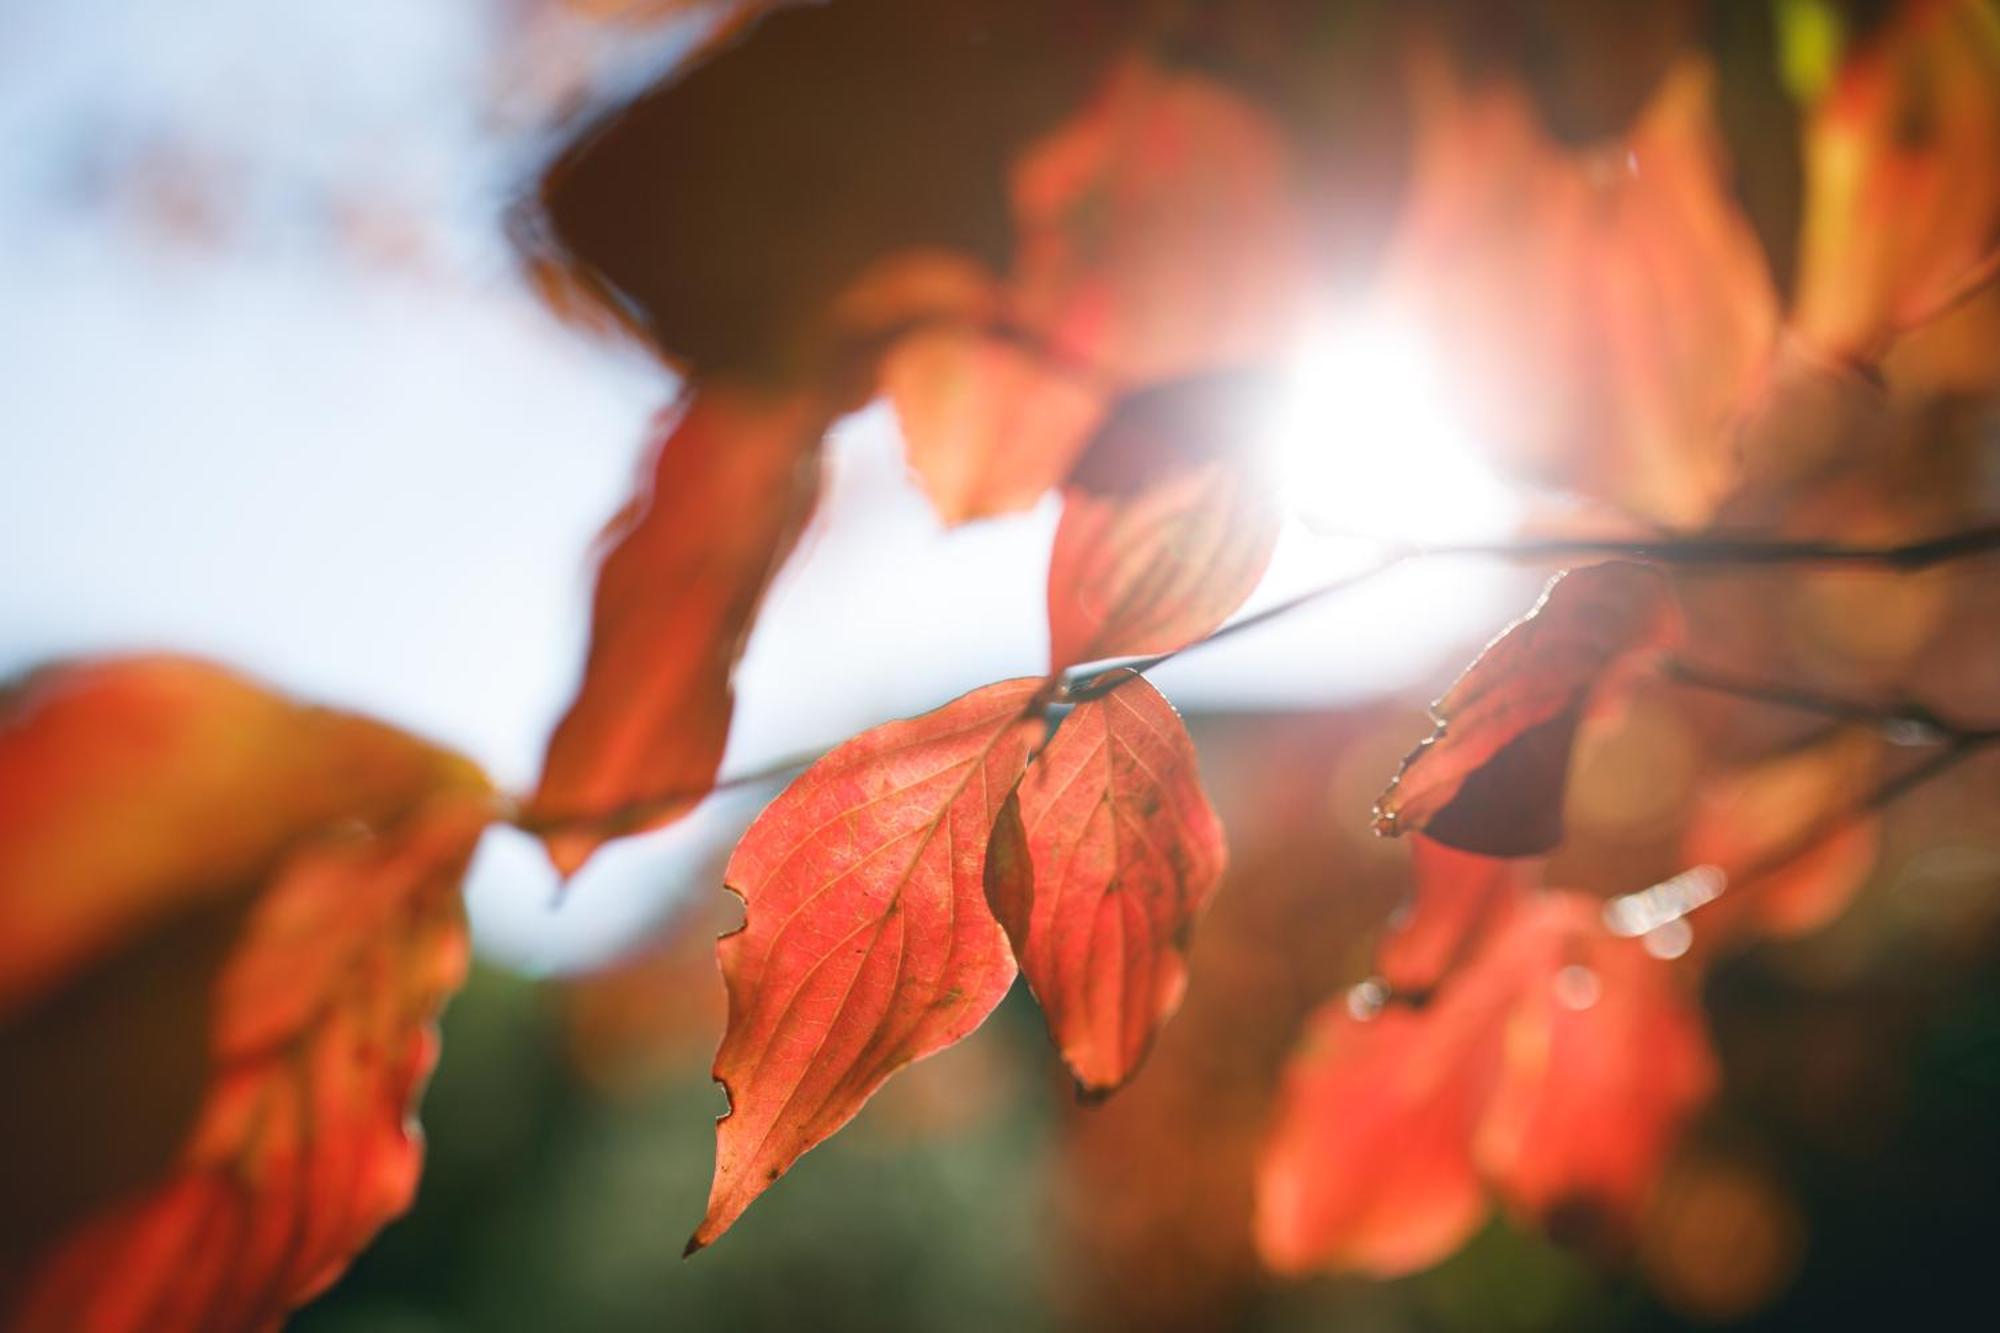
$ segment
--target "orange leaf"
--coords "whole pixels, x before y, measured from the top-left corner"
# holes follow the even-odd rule
[[[717,1126],[717,1166],[707,1214],[689,1243],[690,1252],[713,1241],[802,1154],[845,1124],[888,1077],[903,1065],[951,1045],[976,1029],[1009,988],[1016,970],[1004,933],[986,905],[982,875],[993,822],[1042,731],[1034,710],[1042,682],[1025,678],[982,687],[922,717],[882,725],[843,744],[802,773],[753,823],[729,861],[725,883],[746,902],[745,924],[719,943],[718,955],[729,993],[729,1022],[712,1071],[728,1092],[730,1109]]]
[[[1375,829],[1389,836],[1421,830],[1444,844],[1487,856],[1522,856],[1546,853],[1561,841],[1563,793],[1576,732],[1592,700],[1606,692],[1646,654],[1667,647],[1680,633],[1680,615],[1665,577],[1646,565],[1610,561],[1555,576],[1534,608],[1491,643],[1431,709],[1438,725],[1434,734],[1410,755],[1375,807]]]
[[[41,672],[0,698],[0,1012],[2,1022],[36,996],[185,909],[230,898],[253,885],[300,832],[344,819],[372,824],[395,816],[440,786],[482,781],[467,762],[365,718],[294,704],[221,669],[189,659],[160,656],[85,663]]]
[[[1001,812],[986,867],[986,892],[1083,1096],[1102,1097],[1123,1084],[1141,1064],[1159,1027],[1178,1008],[1187,982],[1186,947],[1193,926],[1218,882],[1227,858],[1222,828],[1201,787],[1192,742],[1173,707],[1142,677],[1132,676],[1070,712]]]
[[[431,1021],[462,975],[468,950],[457,886],[492,801],[472,766],[372,722],[286,703],[214,668],[169,658],[83,666],[31,681],[0,728],[0,908],[9,917],[0,961],[8,986],[0,1034],[11,1082],[0,1130],[11,1197],[0,1245],[0,1308],[10,1329],[210,1333],[276,1328],[285,1314],[324,1288],[413,1195],[422,1151],[409,1116],[437,1049]],[[52,895],[69,901],[60,913],[39,905]]]
[[[1502,77],[1473,80],[1433,54],[1414,61],[1411,93],[1417,122],[1410,190],[1387,267],[1389,291],[1437,344],[1469,404],[1467,413],[1524,474],[1681,526],[1704,521],[1733,481],[1734,453],[1726,423],[1768,356],[1777,325],[1777,298],[1758,240],[1732,198],[1713,108],[1714,71],[1699,57],[1682,57],[1671,66],[1633,126],[1622,137],[1581,149],[1558,145],[1540,124],[1527,90]]]
[[[597,579],[589,659],[579,691],[551,738],[530,812],[559,871],[572,874],[608,836],[661,826],[685,814],[711,790],[724,751],[734,702],[731,677],[764,594],[811,513],[819,484],[818,445],[834,410],[813,393],[766,397],[736,386],[696,387],[657,453],[649,486],[613,524]]]
[[[1395,1006],[1379,1009],[1367,986],[1329,1002],[1313,1018],[1280,1083],[1275,1121],[1258,1166],[1255,1228],[1258,1250],[1268,1267],[1291,1274],[1321,1267],[1390,1276],[1423,1268],[1453,1251],[1476,1230],[1490,1209],[1470,1151],[1476,1120],[1498,1071],[1500,1003],[1489,976],[1454,979],[1423,1009]]]
[[[2000,84],[2000,18],[1987,0],[1912,0],[1852,52],[1812,111],[1805,134],[1806,193],[1800,247],[1795,325],[1815,346],[1835,356],[1872,359],[1899,330],[1950,298],[1972,270],[1991,253],[2000,216]]]
[[[1420,995],[1431,990],[1462,963],[1489,932],[1515,908],[1540,876],[1517,860],[1474,855],[1422,836],[1412,838],[1415,890],[1406,915],[1382,941],[1377,950],[1376,969],[1388,986],[1398,995]]]
[[[1697,1010],[1680,990],[1673,971],[1646,953],[1639,941],[1612,936],[1602,923],[1600,899],[1582,894],[1542,894],[1491,947],[1489,966],[1510,969],[1517,978],[1503,1037],[1503,1069],[1482,1115],[1475,1143],[1477,1164],[1503,1198],[1573,1240],[1624,1242],[1687,1115],[1710,1096],[1718,1075]]]
[[[1103,392],[1075,374],[1050,367],[1029,350],[966,328],[913,333],[889,351],[882,365],[883,384],[898,413],[909,462],[941,518],[949,525],[1025,508],[1063,480],[1107,410]]]
[[[1280,349],[1292,330],[1308,266],[1299,201],[1283,133],[1258,107],[1217,80],[1133,57],[1117,62],[1087,107],[1023,154],[1011,177],[1017,248],[1012,287],[1014,316],[1064,357],[1130,383],[1149,383],[1263,358]]]
[[[1248,449],[1234,449],[1264,386],[1263,378],[1232,373],[1193,378],[1129,396],[1089,448],[1064,490],[1064,509],[1053,543],[1048,588],[1052,670],[1103,658],[1173,651],[1213,631],[1249,596],[1264,573],[1276,544],[1281,515],[1274,488]]]
[[[1257,1236],[1261,1255],[1280,1272],[1323,1267],[1394,1275],[1440,1261],[1471,1235],[1487,1212],[1486,1191],[1573,1239],[1625,1238],[1682,1124],[1712,1090],[1716,1072],[1697,1013],[1666,966],[1602,926],[1599,900],[1580,894],[1544,893],[1526,901],[1422,1007],[1374,1009],[1381,999],[1367,985],[1320,1011],[1287,1072],[1258,1178]]]

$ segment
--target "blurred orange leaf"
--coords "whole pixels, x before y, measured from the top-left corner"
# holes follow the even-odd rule
[[[1812,110],[1805,135],[1806,188],[1794,322],[1803,337],[1832,355],[1872,361],[1895,335],[1949,299],[2000,240],[2000,51],[2000,15],[1987,0],[1915,0],[1897,6],[1881,27],[1856,45]]]
[[[1366,986],[1330,1001],[1312,1018],[1279,1084],[1275,1117],[1257,1171],[1255,1230],[1258,1252],[1269,1267],[1288,1274],[1326,1267],[1389,1276],[1424,1267],[1456,1249],[1477,1229],[1490,1210],[1470,1146],[1476,1120],[1498,1074],[1500,1005],[1491,971],[1453,978],[1425,1008],[1384,1007]]]
[[[1570,571],[1552,579],[1534,608],[1491,643],[1431,709],[1438,729],[1409,756],[1375,808],[1375,829],[1389,835],[1423,830],[1440,843],[1487,856],[1526,856],[1547,852],[1561,841],[1563,793],[1576,732],[1591,703],[1615,687],[1645,655],[1670,645],[1680,634],[1680,615],[1666,578],[1648,565],[1609,562]]]
[[[551,737],[528,819],[541,831],[557,869],[572,874],[607,837],[663,825],[685,814],[711,790],[724,752],[733,708],[732,675],[764,594],[812,512],[819,484],[819,440],[834,416],[832,407],[816,393],[766,395],[734,385],[696,387],[657,450],[650,481],[609,529],[593,602],[591,651],[578,692]]]
[[[1470,417],[1528,475],[1674,524],[1704,520],[1732,481],[1734,460],[1726,423],[1771,351],[1779,316],[1775,290],[1756,238],[1731,196],[1713,109],[1714,72],[1697,56],[1677,60],[1625,135],[1583,149],[1561,146],[1542,128],[1527,90],[1502,76],[1476,82],[1431,52],[1413,61],[1412,94],[1417,120],[1412,179],[1386,279],[1393,300],[1408,304],[1445,353],[1470,399]]]
[[[1411,838],[1414,896],[1403,917],[1382,940],[1376,952],[1376,969],[1393,992],[1416,995],[1428,991],[1465,961],[1487,932],[1519,905],[1521,898],[1539,882],[1539,868],[1516,859],[1474,855],[1421,835]]]
[[[1494,965],[1516,968],[1519,980],[1506,1020],[1502,1072],[1481,1118],[1474,1146],[1480,1168],[1504,1201],[1573,1241],[1624,1245],[1687,1115],[1711,1095],[1718,1075],[1698,1010],[1671,970],[1636,941],[1613,936],[1602,923],[1600,899],[1584,894],[1548,893],[1539,897],[1492,946]]]
[[[414,1193],[422,1149],[409,1114],[437,1052],[432,1020],[463,974],[468,949],[457,885],[493,802],[483,779],[468,763],[367,720],[291,704],[225,672],[181,659],[151,658],[86,665],[34,677],[10,702],[0,732],[0,942],[0,1041],[11,1083],[0,1125],[10,1202],[0,1250],[0,1299],[9,1329],[211,1333],[276,1328],[288,1312],[324,1288]]]
[[[986,893],[1082,1094],[1106,1096],[1137,1072],[1160,1025],[1178,1008],[1187,982],[1186,948],[1192,929],[1219,880],[1226,860],[1223,830],[1200,784],[1194,749],[1178,713],[1144,678],[1130,675],[1104,695],[1077,705],[1030,768],[1000,815],[986,867]]]
[[[717,946],[729,997],[729,1023],[712,1072],[728,1093],[730,1109],[717,1123],[717,1165],[707,1213],[688,1245],[690,1252],[713,1241],[803,1153],[843,1126],[896,1069],[968,1036],[1004,996],[1017,970],[1004,933],[986,905],[982,874],[994,820],[1041,734],[1033,709],[1043,682],[1022,678],[983,687],[923,716],[878,726],[831,751],[795,780],[752,824],[729,861],[725,884],[746,903],[745,924]]]
[[[1716,1072],[1696,1010],[1667,966],[1603,928],[1597,898],[1546,892],[1526,902],[1485,938],[1470,964],[1446,978],[1422,1008],[1384,1007],[1369,986],[1329,1003],[1313,1021],[1280,1087],[1278,1113],[1259,1169],[1257,1231],[1260,1254],[1279,1271],[1333,1268],[1387,1275],[1411,1271],[1441,1260],[1470,1236],[1487,1213],[1486,1192],[1577,1240],[1624,1243],[1681,1125],[1712,1089]]]
[[[1281,129],[1245,97],[1211,77],[1129,56],[1113,65],[1093,100],[1067,122],[1026,150],[1012,172],[1011,193],[1018,237],[1010,312],[1062,357],[1132,384],[1152,383],[1270,356],[1291,332],[1302,295],[1298,274],[1307,267],[1293,168]]]
[[[883,385],[898,413],[909,463],[941,518],[949,525],[1025,508],[1062,481],[1106,414],[1105,392],[1076,373],[1052,367],[1031,350],[980,331],[946,328],[912,333],[887,352],[882,369]]]

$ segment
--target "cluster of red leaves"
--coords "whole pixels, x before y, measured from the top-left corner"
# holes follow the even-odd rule
[[[729,670],[764,588],[810,510],[816,439],[839,412],[881,393],[900,415],[911,469],[947,524],[1007,511],[1061,489],[1048,581],[1050,679],[1007,682],[861,736],[814,765],[752,825],[726,875],[747,921],[720,949],[732,1010],[715,1073],[731,1094],[703,1245],[900,1066],[966,1036],[1023,969],[1080,1088],[1099,1095],[1128,1078],[1185,984],[1184,933],[1220,873],[1221,843],[1174,713],[1143,682],[1104,676],[1043,747],[1036,726],[1085,663],[1168,654],[1210,633],[1244,602],[1269,561],[1281,515],[1271,480],[1240,433],[1312,301],[1315,174],[1266,51],[1183,64],[1135,13],[957,0],[924,9],[780,14],[586,137],[551,171],[543,195],[554,257],[688,369],[694,388],[600,574],[590,666],[553,743],[533,814],[566,872],[603,836],[672,820],[714,784],[730,708]],[[1630,513],[1683,525],[1742,518],[1819,466],[1820,442],[1790,424],[1888,346],[1903,320],[1977,265],[1970,229],[2000,213],[1978,199],[1931,209],[1958,247],[1933,270],[1885,256],[1865,335],[1817,312],[1837,286],[1829,258],[1884,244],[1887,231],[1847,224],[1893,192],[1853,183],[1835,140],[1880,148],[1882,82],[1938,86],[1950,127],[1924,162],[1960,154],[1993,95],[1975,5],[1918,3],[1860,43],[1808,121],[1807,248],[1794,315],[1786,319],[1756,231],[1732,196],[1710,62],[1677,46],[1682,24],[1647,31],[1639,87],[1594,96],[1626,105],[1609,133],[1580,148],[1544,127],[1543,105],[1524,77],[1469,62],[1449,31],[1417,25],[1398,44],[1411,140],[1404,197],[1379,288],[1447,342],[1485,430],[1521,472]],[[1463,1201],[1492,1186],[1528,1213],[1580,1199],[1628,1212],[1670,1129],[1710,1079],[1697,1029],[1640,945],[1595,922],[1580,896],[1427,892],[1384,970],[1434,1003],[1354,1027],[1391,1062],[1418,1048],[1449,1052],[1463,1168],[1447,1172]],[[1613,563],[1562,580],[1438,702],[1438,733],[1412,756],[1377,809],[1378,826],[1489,857],[1541,856],[1561,843],[1563,796],[1579,728],[1680,632],[1680,610],[1657,571]],[[869,185],[819,212],[828,233],[808,262],[774,239],[768,255],[794,277],[782,291],[675,263],[670,236],[717,225],[771,229],[770,208],[836,164]],[[1449,1206],[1426,1243],[1324,1234],[1315,1154],[1277,1153],[1267,1240],[1278,1263],[1433,1255],[1480,1211]],[[758,79],[801,79],[797,116],[868,87],[869,161],[806,130],[828,161],[807,170],[801,146],[699,122]],[[1795,905],[1775,886],[1744,910],[1770,927],[1822,918],[1869,859],[1860,831],[1816,852]],[[1781,837],[1724,817],[1690,833],[1690,850],[1740,868],[1783,849],[1844,793],[1823,782]],[[1538,1097],[1562,1085],[1584,1098],[1649,1097],[1621,1148],[1543,1126],[1594,1112]],[[702,179],[720,152],[772,168],[730,181],[700,222],[629,179]],[[1062,55],[966,120],[898,120],[951,82],[989,90],[1056,48]],[[1688,1053],[1658,1069],[1605,1057],[1633,1027],[1671,1029]],[[922,69],[830,68],[830,52],[924,48]],[[1601,1005],[1550,1008],[1549,989],[1574,965],[1607,992]],[[1913,76],[1903,66],[1969,30],[1976,53]],[[1299,1083],[1343,1097],[1344,1053]],[[1547,1077],[1521,1064],[1535,1043],[1567,1052]],[[1204,30],[1222,48],[1280,15]],[[706,519],[720,501],[741,521],[720,541]],[[900,153],[914,175],[883,180],[876,157]],[[1382,1161],[1364,1134],[1345,1149]],[[948,181],[921,173],[950,156]]]
[[[1079,666],[1177,652],[1238,610],[1270,561],[1281,509],[1242,423],[1321,294],[1344,160],[1314,117],[1327,48],[1316,5],[1151,6],[1120,0],[879,0],[785,10],[729,26],[701,61],[580,138],[543,184],[537,276],[559,305],[593,304],[645,334],[689,376],[638,494],[604,539],[585,675],[520,816],[569,874],[606,839],[673,821],[713,789],[731,723],[733,670],[765,592],[814,511],[824,433],[846,411],[885,396],[901,418],[911,469],[947,524],[1063,497],[1048,581],[1049,676],[1002,682],[855,738],[814,763],[752,824],[724,872],[745,920],[718,948],[730,1006],[714,1073],[730,1095],[701,1246],[900,1068],[968,1036],[1022,972],[1081,1091],[1102,1097],[1131,1078],[1187,987],[1189,934],[1221,878],[1225,846],[1178,715],[1140,675]],[[288,703],[217,669],[146,658],[56,670],[14,689],[0,712],[0,1042],[10,1074],[0,1315],[20,1329],[263,1329],[324,1286],[413,1191],[418,1148],[406,1115],[434,1055],[428,1025],[465,965],[456,883],[496,800],[470,764],[376,723]],[[1442,2],[1384,30],[1406,167],[1379,290],[1441,334],[1488,434],[1520,472],[1636,518],[1687,527],[1763,523],[1878,473],[1854,426],[1913,412],[1918,391],[2000,382],[1991,343],[1939,321],[1981,301],[2000,227],[2000,26],[1989,0],[1907,0],[1861,28],[1804,109],[1798,269],[1788,310],[1728,175],[1712,64],[1681,45],[1686,24],[1641,22],[1630,87],[1604,73],[1555,90],[1452,37],[1480,8]],[[1513,1212],[1616,1240],[1715,1074],[1689,994],[1702,954],[1646,946],[1687,904],[1638,894],[1617,913],[1518,862],[1555,848],[1578,734],[1679,631],[1666,580],[1642,566],[1577,570],[1483,654],[1436,706],[1437,733],[1409,759],[1377,810],[1383,832],[1421,832],[1413,919],[1383,947],[1379,981],[1332,1002],[1296,1056],[1260,1175],[1259,1242],[1273,1265],[1403,1271],[1448,1252],[1498,1200]],[[1708,913],[1713,938],[1804,930],[1838,913],[1874,854],[1869,822],[1792,853],[1868,783],[1875,746],[1833,736],[1730,775],[1683,838],[1686,856],[1753,880]]]

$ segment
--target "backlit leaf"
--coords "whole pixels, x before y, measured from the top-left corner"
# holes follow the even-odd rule
[[[1365,990],[1331,1000],[1312,1018],[1280,1084],[1275,1120],[1258,1167],[1255,1229],[1259,1254],[1271,1269],[1289,1274],[1322,1268],[1391,1275],[1417,1270],[1452,1252],[1477,1230],[1490,1208],[1471,1153],[1478,1115],[1499,1072],[1501,1002],[1489,979],[1467,977],[1451,983],[1424,1009],[1393,1006],[1377,1011]]]
[[[1382,1002],[1367,986],[1328,1004],[1314,1020],[1286,1075],[1258,1178],[1257,1238],[1264,1261],[1282,1272],[1327,1268],[1387,1275],[1415,1270],[1444,1258],[1470,1236],[1488,1212],[1488,1194],[1570,1241],[1609,1248],[1624,1243],[1686,1117],[1711,1093],[1717,1075],[1697,1011],[1670,968],[1604,927],[1596,897],[1542,892],[1482,939],[1477,954],[1418,1009]]]
[[[883,387],[897,410],[910,465],[943,521],[950,524],[1026,508],[1063,480],[1106,414],[1106,394],[1078,372],[1053,367],[1029,348],[974,330],[947,328],[914,333],[890,350],[882,364]]]
[[[686,813],[711,789],[726,745],[733,705],[732,675],[764,593],[812,512],[819,484],[819,440],[834,416],[831,406],[817,394],[764,395],[741,387],[705,386],[694,389],[654,458],[650,481],[608,532],[593,604],[591,650],[579,691],[553,733],[530,810],[559,871],[572,874],[607,836],[660,826]]]
[[[1172,651],[1211,632],[1242,604],[1261,579],[1275,546],[1282,515],[1273,486],[1243,437],[1252,428],[1263,377],[1221,374],[1180,381],[1127,398],[1086,452],[1064,489],[1064,509],[1053,542],[1048,587],[1052,670],[1104,658]]]
[[[268,1329],[326,1286],[414,1193],[422,1149],[410,1114],[436,1054],[435,1014],[462,977],[468,949],[457,884],[493,802],[472,766],[373,722],[290,704],[224,672],[184,660],[157,658],[87,665],[33,679],[11,702],[0,731],[0,907],[7,915],[0,1049],[11,1080],[0,1123],[9,1204],[0,1237],[0,1323],[11,1329],[210,1333]]]
[[[986,893],[1082,1094],[1102,1097],[1134,1074],[1161,1024],[1178,1008],[1187,981],[1186,941],[1222,874],[1226,858],[1223,830],[1200,784],[1194,749],[1177,712],[1148,682],[1136,675],[1071,710],[1001,813],[986,868]]]
[[[1488,856],[1525,856],[1549,852],[1561,839],[1563,793],[1576,732],[1592,701],[1614,686],[1647,654],[1666,647],[1680,634],[1680,615],[1666,579],[1652,567],[1626,562],[1609,562],[1567,572],[1551,580],[1535,607],[1490,644],[1431,709],[1438,728],[1408,759],[1375,808],[1375,827],[1387,835],[1423,830],[1440,843]]]
[[[1704,521],[1733,479],[1734,451],[1726,423],[1768,357],[1777,327],[1777,298],[1758,240],[1731,196],[1714,110],[1714,73],[1699,57],[1682,57],[1670,68],[1632,126],[1621,136],[1583,147],[1560,146],[1542,126],[1526,89],[1504,75],[1475,78],[1436,55],[1413,64],[1412,95],[1417,122],[1411,186],[1387,266],[1389,294],[1435,339],[1480,430],[1524,474],[1672,524]]]
[[[1083,102],[1106,62],[1118,13],[1059,0],[876,0],[867,4],[785,6],[749,25],[729,24],[720,40],[625,107],[579,134],[542,182],[536,244],[698,379],[730,374],[768,382],[805,383],[825,367],[828,312],[870,269],[907,251],[952,252],[994,273],[1007,269],[1012,238],[1008,173],[1019,155]]]
[[[1805,135],[1806,194],[1794,323],[1804,338],[1831,355],[1872,360],[1896,333],[1950,298],[1969,273],[1993,251],[2000,220],[2000,110],[2000,14],[1988,0],[1917,0],[1895,6],[1892,18],[1849,50],[1834,81],[1812,108]]]
[[[728,1092],[730,1110],[717,1124],[717,1166],[707,1214],[689,1244],[690,1252],[714,1240],[801,1155],[847,1122],[892,1072],[968,1036],[1004,996],[1017,970],[1003,931],[986,904],[982,876],[993,822],[1043,729],[1033,707],[1043,683],[1025,678],[986,686],[921,717],[882,725],[840,746],[807,769],[752,824],[726,867],[726,885],[745,901],[745,925],[719,942],[718,954],[729,994],[729,1022],[712,1073]]]
[[[947,523],[1024,507],[1062,480],[1104,415],[1116,388],[1149,385],[1277,354],[1296,319],[1301,222],[1287,151],[1279,129],[1245,98],[1213,78],[1133,56],[1115,63],[1094,96],[1065,122],[1026,150],[1009,177],[1016,246],[999,313],[1016,337],[967,327],[920,333],[888,354],[883,381],[899,412],[913,467]]]
[[[1600,899],[1572,892],[1542,894],[1492,945],[1489,966],[1512,970],[1516,982],[1502,1037],[1505,1052],[1501,1074],[1481,1115],[1474,1149],[1479,1168],[1505,1202],[1576,1244],[1615,1248],[1624,1245],[1686,1117],[1712,1093],[1718,1074],[1697,1009],[1671,968],[1649,955],[1640,941],[1615,937],[1602,924]]]
[[[1094,96],[1077,114],[1029,148],[1011,174],[1017,244],[1010,313],[1061,356],[1132,384],[1153,383],[1270,356],[1290,333],[1302,295],[1297,273],[1305,266],[1299,201],[1283,133],[1263,111],[1229,86],[1203,73],[1172,69],[1135,55],[1113,65]]]

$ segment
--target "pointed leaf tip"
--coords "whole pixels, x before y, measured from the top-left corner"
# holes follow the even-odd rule
[[[712,1072],[729,1098],[729,1110],[717,1123],[717,1162],[708,1211],[690,1245],[708,1245],[806,1151],[842,1127],[897,1068],[956,1043],[978,1027],[1011,985],[1016,970],[1004,933],[986,906],[982,876],[994,819],[1042,733],[1032,706],[1041,697],[1042,679],[1024,678],[986,686],[928,714],[874,728],[830,752],[800,775],[752,824],[729,861],[725,881],[745,902],[744,926],[719,942],[717,952],[729,995],[729,1020]]]
[[[986,875],[986,898],[1003,925],[1085,1105],[1100,1102],[1132,1078],[1161,1026],[1178,1009],[1187,981],[1186,940],[1221,878],[1226,859],[1223,830],[1200,784],[1193,745],[1178,714],[1150,683],[1135,675],[1072,710],[1030,768],[996,824]]]

